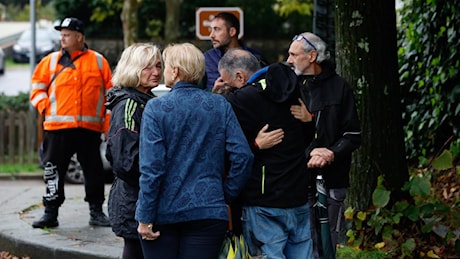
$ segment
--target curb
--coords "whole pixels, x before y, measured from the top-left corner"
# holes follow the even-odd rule
[[[77,259],[81,258],[98,259],[118,259],[122,254],[123,240],[115,235],[110,227],[104,227],[92,226],[88,224],[89,214],[88,204],[84,200],[83,186],[70,184],[66,190],[66,201],[63,205],[59,215],[60,227],[50,229],[40,229],[32,228],[31,223],[43,214],[43,208],[39,202],[43,191],[41,180],[11,181],[11,176],[7,176],[0,192],[1,196],[0,203],[0,251],[6,251],[17,257],[48,259]],[[16,180],[22,178],[42,178],[40,174],[17,175]],[[105,190],[110,186],[106,185]]]

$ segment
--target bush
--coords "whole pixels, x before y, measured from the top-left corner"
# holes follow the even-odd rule
[[[0,95],[0,111],[17,111],[15,112],[24,111],[28,111],[30,106],[29,97],[29,93],[24,93],[22,92],[16,96],[7,96],[2,93]]]
[[[367,250],[379,250],[386,253],[391,258],[450,258],[460,253],[460,240],[457,233],[460,228],[460,192],[458,188],[460,184],[460,175],[454,163],[456,157],[452,155],[456,148],[451,145],[451,150],[446,150],[438,157],[431,161],[431,166],[426,168],[413,170],[410,180],[404,185],[403,190],[409,192],[412,199],[397,202],[389,206],[391,192],[383,186],[384,180],[381,175],[378,179],[377,186],[373,193],[372,198],[373,207],[365,211],[355,212],[352,208],[348,208],[345,213],[345,217],[349,222],[350,228],[347,232],[348,242],[351,247]]]

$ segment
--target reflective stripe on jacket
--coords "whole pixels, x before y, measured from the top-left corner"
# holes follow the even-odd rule
[[[71,60],[80,55],[82,55],[73,62],[73,66],[68,66],[59,73],[63,66],[57,63],[62,55],[61,51],[52,53],[44,58],[37,66],[32,77],[32,89],[30,95],[30,102],[39,112],[45,116],[44,127],[45,130],[55,130],[73,128],[84,128],[99,132],[107,132],[108,130],[110,117],[107,112],[104,105],[106,101],[105,92],[112,87],[111,78],[111,69],[106,59],[100,54],[92,50],[87,50],[83,51],[75,51],[71,53]],[[54,76],[55,78],[51,83]]]

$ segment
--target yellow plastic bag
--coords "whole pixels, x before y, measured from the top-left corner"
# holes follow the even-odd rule
[[[250,259],[252,258],[249,253],[243,235],[238,236],[234,235],[228,235],[225,239],[223,244],[219,258],[224,259]]]
[[[220,259],[250,259],[252,258],[249,253],[247,245],[242,234],[238,236],[233,233],[233,227],[231,219],[232,219],[231,210],[229,206],[227,205],[230,220],[228,230],[221,249],[219,256]]]

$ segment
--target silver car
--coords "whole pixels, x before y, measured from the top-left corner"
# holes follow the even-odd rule
[[[60,43],[55,33],[51,29],[41,28],[37,28],[35,32],[36,34],[35,42],[36,58],[37,63],[44,57],[50,53],[59,50],[60,46]],[[17,42],[13,47],[13,61],[17,63],[28,63],[29,61],[32,50],[31,51],[32,41],[32,33],[31,29],[26,29],[20,36]]]

